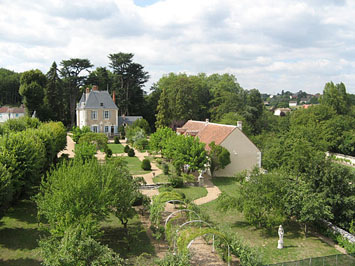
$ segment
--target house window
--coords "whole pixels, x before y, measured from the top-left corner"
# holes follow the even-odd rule
[[[20,114],[16,114],[16,117],[20,116],[18,115]]]
[[[97,120],[97,111],[91,111],[91,119],[93,120]]]
[[[109,119],[109,111],[104,111],[104,119]]]
[[[109,132],[109,126],[105,126],[104,128],[104,132],[107,133]]]
[[[98,126],[92,126],[92,130],[94,133],[98,133]]]

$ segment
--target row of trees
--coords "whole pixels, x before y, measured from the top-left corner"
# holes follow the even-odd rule
[[[227,74],[214,74],[209,76],[203,74],[188,76],[185,74],[176,74],[172,73],[161,78],[155,85],[150,97],[155,98],[159,95],[158,103],[156,106],[156,127],[169,126],[173,127],[181,125],[189,119],[200,120],[205,120],[207,117],[213,121],[221,121],[232,114],[236,116],[236,119],[243,120],[249,123],[251,133],[258,133],[261,129],[257,122],[263,113],[263,102],[259,91],[255,89],[249,91],[245,90],[238,84],[236,79],[233,75]]]
[[[18,105],[23,101],[30,117],[36,110],[36,115],[42,120],[52,120],[61,121],[66,125],[74,126],[75,122],[75,112],[76,104],[79,100],[82,92],[84,92],[86,87],[93,85],[97,85],[103,90],[108,90],[110,93],[115,92],[117,96],[117,104],[119,108],[119,113],[127,115],[141,115],[144,111],[145,104],[143,87],[149,77],[143,66],[133,61],[134,54],[129,53],[117,53],[108,55],[110,61],[109,68],[101,67],[92,70],[93,66],[89,59],[74,58],[60,61],[59,67],[54,61],[46,75],[39,70],[30,70],[21,74],[5,69],[0,69],[0,105],[5,104]]]
[[[38,186],[41,180],[42,176],[51,166],[56,160],[58,152],[64,148],[66,144],[66,131],[62,123],[57,122],[53,122],[42,124],[36,119],[24,117],[16,120],[10,120],[0,126],[0,184],[0,215],[2,215],[11,204],[24,193],[31,194],[33,186]]]

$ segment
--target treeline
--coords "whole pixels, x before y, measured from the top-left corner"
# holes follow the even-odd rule
[[[13,202],[24,194],[31,195],[33,188],[39,185],[42,177],[56,160],[58,152],[65,148],[66,142],[66,131],[62,123],[58,122],[42,123],[37,119],[33,118],[24,117],[19,119],[13,119],[9,120],[0,126],[0,217]]]
[[[89,59],[74,58],[60,61],[59,67],[54,61],[47,73],[43,73],[39,70],[30,70],[23,73],[16,73],[12,71],[4,69],[0,69],[0,106],[5,104],[18,105],[23,101],[30,117],[36,110],[36,116],[42,121],[46,121],[50,120],[63,122],[67,126],[71,126],[75,125],[75,114],[76,104],[79,100],[86,87],[90,87],[93,85],[98,85],[100,90],[107,90],[112,94],[113,90],[116,94],[117,104],[121,114],[130,115],[143,115],[145,108],[144,94],[142,89],[149,76],[143,66],[133,61],[133,54],[129,53],[117,53],[108,55],[110,62],[108,68],[104,67],[98,67],[92,71],[93,66]]]

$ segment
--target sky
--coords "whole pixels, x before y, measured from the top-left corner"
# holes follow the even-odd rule
[[[296,92],[300,90],[312,93],[322,92],[326,82],[344,82],[349,93],[355,94],[355,1],[331,0],[309,0],[305,1],[285,0],[98,0],[0,0],[0,67],[20,72],[37,68],[46,73],[54,60],[58,64],[63,60],[74,58],[87,58],[97,67],[102,66],[109,67],[108,54],[121,52],[134,54],[134,61],[144,66],[151,77],[145,88],[148,92],[151,85],[170,72],[194,75],[202,72],[207,74],[220,73],[232,73],[244,89],[257,89],[263,93],[275,94],[282,90]]]

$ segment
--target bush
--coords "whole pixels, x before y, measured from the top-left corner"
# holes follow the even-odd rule
[[[185,185],[184,184],[183,178],[176,176],[170,176],[172,177],[168,177],[170,178],[168,179],[171,184],[172,187],[175,188],[181,188]]]
[[[173,253],[167,253],[164,258],[160,260],[157,262],[159,266],[187,266],[191,265],[189,259],[190,261],[190,255],[185,253],[171,254]]]
[[[124,152],[127,153],[129,152],[130,148],[129,144],[128,146],[127,144],[124,148]]]
[[[120,137],[116,136],[114,138],[114,143],[116,144],[120,144],[119,138]]]
[[[129,157],[134,157],[135,156],[135,152],[134,149],[129,149],[128,154]]]
[[[184,173],[182,175],[184,181],[187,182],[195,182],[195,178],[192,174],[188,174]]]
[[[141,167],[142,169],[147,171],[150,170],[151,170],[151,164],[149,159],[144,159],[142,162]]]
[[[169,166],[168,165],[164,163],[162,166],[163,166],[163,173],[166,175],[170,174],[169,173]]]
[[[111,158],[112,156],[112,150],[109,148],[107,148],[105,152],[106,152],[106,156],[107,158]]]
[[[77,144],[75,147],[75,155],[74,159],[77,160],[81,161],[86,162],[95,158],[96,150],[95,146],[92,144],[87,143],[83,142],[85,143]]]
[[[106,150],[107,148],[108,137],[104,134],[102,133],[100,133],[89,132],[82,135],[79,140],[79,144],[84,143],[84,142],[90,144],[95,144],[96,148],[101,150],[102,149]]]
[[[140,139],[135,142],[134,144],[136,148],[142,151],[143,150],[147,150],[149,148],[149,144],[148,140],[144,138],[145,139]]]

